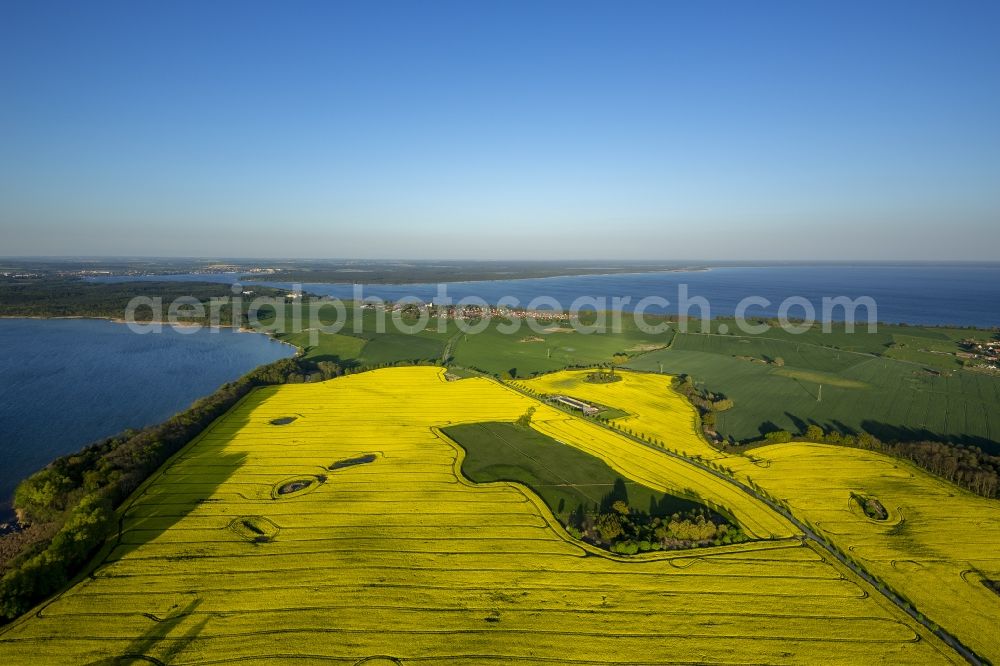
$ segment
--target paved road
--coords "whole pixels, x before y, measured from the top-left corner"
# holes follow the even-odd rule
[[[897,594],[886,586],[880,586],[873,576],[854,561],[846,557],[824,538],[799,520],[783,506],[744,483],[696,460],[658,447],[600,421],[588,419],[587,420],[624,437],[707,472],[731,484],[760,501],[787,519],[803,533],[804,537],[817,544],[861,578],[870,584],[875,591],[881,594],[953,649],[967,661],[976,666],[985,666],[990,663],[980,657],[951,634],[939,627],[910,606]],[[514,384],[496,381],[530,398],[538,399]],[[555,405],[550,405],[572,416],[579,418],[585,418],[568,409]]]

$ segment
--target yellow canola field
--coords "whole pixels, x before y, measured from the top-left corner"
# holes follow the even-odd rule
[[[993,663],[1000,662],[1000,597],[983,585],[983,580],[1000,580],[1000,503],[974,495],[905,462],[876,453],[824,444],[790,443],[753,449],[752,460],[746,456],[704,455],[693,444],[688,451],[711,458],[759,484],[774,496],[786,500],[797,517],[807,520],[876,576],[910,599],[918,609]],[[594,384],[583,381],[587,371],[562,371],[523,383],[539,392],[562,393],[597,402],[635,414],[626,423],[634,430],[671,443],[698,439],[691,414],[693,407],[675,392],[663,399],[663,386],[669,386],[669,377],[621,371],[622,381],[611,384]],[[870,520],[851,498],[852,492],[877,498],[891,515],[885,522]]]
[[[648,435],[664,442],[666,447],[690,456],[697,455],[712,460],[724,457],[696,433],[697,412],[690,402],[671,388],[672,377],[668,375],[615,371],[623,380],[609,383],[592,383],[584,380],[593,370],[569,370],[549,374],[517,383],[542,394],[562,394],[622,410],[630,415],[613,421],[639,434]]]
[[[568,539],[534,495],[514,483],[473,485],[456,474],[461,452],[434,429],[451,423],[516,419],[533,402],[485,378],[446,382],[440,369],[398,368],[359,374],[322,383],[273,387],[253,393],[171,461],[134,496],[124,518],[121,539],[90,577],[0,633],[0,664],[79,664],[115,659],[171,664],[304,662],[425,664],[760,663],[959,663],[954,653],[825,555],[792,538],[662,555],[659,559],[623,561],[599,555]],[[548,413],[538,403],[539,428],[555,428],[578,443],[599,438],[585,430],[566,435],[574,420]],[[608,451],[614,442],[601,438],[592,451]],[[271,425],[272,419],[297,417],[288,425]],[[652,466],[636,472],[657,474]]]
[[[746,462],[742,470],[774,495],[787,500],[794,514],[809,521],[871,572],[908,597],[920,611],[952,633],[979,654],[996,663],[1000,662],[1000,597],[983,584],[984,579],[1000,581],[1000,502],[972,494],[903,461],[872,452],[821,444],[791,443],[765,447],[752,451],[759,464]],[[890,513],[886,522],[869,519],[851,497],[852,492],[878,499]]]
[[[798,534],[794,526],[759,502],[716,476],[624,437],[619,436],[588,420],[568,417],[565,412],[549,408],[534,416],[534,427],[548,436],[575,446],[604,459],[625,475],[658,490],[697,496],[708,503],[723,507],[741,524],[749,535],[756,538],[788,537]],[[671,376],[619,371],[622,381],[598,384],[584,380],[591,370],[573,370],[554,373],[516,384],[542,394],[561,394],[617,408],[631,415],[614,421],[638,434],[649,436],[663,442],[665,447],[728,465],[731,457],[718,452],[696,433],[696,411],[688,401],[671,388]]]
[[[697,498],[729,514],[736,519],[750,537],[761,539],[793,537],[800,534],[791,523],[730,483],[706,471],[610,431],[602,426],[549,409],[536,414],[531,427],[556,440],[576,447],[604,460],[618,472],[653,489]]]

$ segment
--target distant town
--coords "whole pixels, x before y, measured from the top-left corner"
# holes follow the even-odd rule
[[[463,307],[449,306],[442,307],[434,303],[399,302],[395,303],[389,302],[380,303],[368,302],[361,305],[362,309],[374,310],[379,309],[389,312],[418,315],[422,312],[426,312],[429,317],[457,320],[475,320],[487,317],[491,318],[512,319],[535,319],[557,321],[569,321],[576,317],[569,312],[546,310],[529,310],[522,308],[514,308],[491,306],[485,307],[474,305],[468,305]],[[289,298],[296,296],[290,293]]]
[[[959,346],[962,350],[956,354],[967,368],[995,371],[1000,371],[1000,339],[985,341],[970,338],[961,341]]]

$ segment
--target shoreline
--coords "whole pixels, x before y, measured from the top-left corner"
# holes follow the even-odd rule
[[[263,335],[277,342],[288,345],[302,352],[306,350],[291,343],[277,338],[269,331],[220,324],[216,325],[182,322],[173,323],[158,320],[133,322],[139,325],[152,325],[156,324],[166,327],[186,328],[199,327],[211,330],[231,329],[239,333],[253,333]],[[965,330],[992,332],[1000,331],[1000,325],[993,326],[952,323],[923,323],[912,321],[884,321],[878,320],[877,326],[925,328],[926,329]],[[83,320],[106,321],[113,323],[128,325],[124,318],[81,315],[0,315],[0,320]],[[736,319],[734,314],[719,314],[711,317],[711,321],[730,321]],[[645,315],[652,318],[664,317],[667,321],[678,316],[674,313],[650,313]],[[609,314],[630,314],[632,310],[614,310],[587,311]],[[776,320],[776,316],[749,317],[750,320]],[[320,302],[331,297],[313,295],[316,301]],[[844,324],[842,320],[832,320],[833,325]],[[341,299],[345,303],[354,303],[353,299]],[[550,314],[561,314],[553,310]],[[789,321],[799,321],[793,318]],[[822,323],[818,319],[815,323]]]
[[[283,279],[280,275],[239,273],[235,272],[203,273],[145,273],[136,275],[102,276],[98,278],[87,276],[80,278],[88,282],[121,284],[131,282],[197,282],[200,280],[177,280],[177,276],[206,276],[205,282],[228,284],[222,281],[207,279],[216,276],[234,276],[233,283],[252,284],[268,286],[264,283],[307,284],[351,286],[357,284],[375,287],[380,286],[388,286],[401,287],[417,285],[474,283],[595,277],[605,277],[673,273],[687,273],[706,272],[721,268],[741,267],[738,263],[733,265],[680,267],[643,270],[629,270],[579,273],[571,274],[561,273],[528,277],[503,276],[440,280],[436,281],[416,280],[393,282],[364,282],[343,280],[339,281],[300,281]],[[151,278],[163,278],[158,280]]]
[[[261,335],[276,343],[286,345],[294,349],[297,355],[304,353],[304,349],[287,341],[276,338],[273,333],[263,330],[256,330],[240,326],[228,325],[213,325],[190,322],[178,322],[152,321],[132,322],[138,325],[158,325],[171,328],[202,328],[216,332],[226,329],[230,329],[237,333],[244,333]],[[50,316],[36,315],[29,316],[13,315],[0,315],[0,320],[29,320],[34,321],[57,320],[81,320],[104,321],[119,325],[127,326],[131,323],[120,317],[109,317],[82,315],[54,315]]]
[[[294,352],[291,358],[301,357],[306,350],[285,340],[279,339],[269,332],[228,325],[210,326],[202,324],[188,323],[182,323],[172,324],[168,322],[151,321],[149,322],[135,322],[143,325],[150,324],[160,324],[167,327],[190,328],[198,326],[218,332],[224,329],[231,329],[236,333],[245,333],[262,335],[271,342],[287,346]],[[6,498],[0,498],[0,538],[22,531],[26,527],[21,522],[13,506],[13,496]],[[81,320],[104,321],[118,325],[129,325],[123,318],[75,315],[42,316],[38,315],[30,316],[22,316],[0,315],[0,320],[20,320],[33,321],[56,320]],[[219,391],[217,387],[207,395]],[[92,444],[87,444],[80,448],[85,448]],[[30,474],[20,480],[27,479]]]
[[[312,282],[275,279],[271,276],[265,279],[238,280],[242,283],[270,286],[266,283],[277,284],[305,284],[348,286],[361,285],[369,287],[406,287],[419,285],[454,284],[473,284],[495,282],[518,282],[532,280],[544,280],[601,277],[618,277],[670,273],[687,273],[708,272],[718,268],[728,268],[728,266],[704,267],[691,267],[647,270],[642,271],[598,272],[591,273],[563,274],[528,277],[498,277],[467,279],[463,280],[459,279],[443,280],[434,282],[420,281],[396,282],[374,282],[340,281],[332,282],[318,281]]]
[[[655,293],[660,288],[672,290],[689,275],[698,296],[707,291],[711,298],[739,298],[740,275],[728,273],[733,270],[776,271],[798,268],[800,263],[756,266],[695,266],[647,271],[558,275],[539,278],[512,277],[434,282],[276,282],[272,275],[248,276],[245,287],[269,287],[282,290],[298,287],[303,294],[319,300],[332,299],[350,303],[359,288],[369,295],[381,294],[384,300],[415,298],[424,302],[433,301],[436,284],[450,287],[449,296],[456,288],[460,294],[476,295],[484,291],[495,293],[484,300],[493,305],[500,299],[498,288],[506,287],[520,298],[541,294],[547,289],[557,290],[565,299],[597,292],[607,299],[617,295],[638,298]],[[880,294],[880,304],[900,311],[880,320],[880,324],[904,325],[942,329],[964,329],[991,330],[1000,329],[995,313],[977,305],[962,306],[963,299],[945,290],[929,295],[932,300],[925,309],[914,307],[907,300],[901,283],[886,294]],[[759,287],[774,305],[788,294],[794,293],[794,288],[781,289],[788,276],[778,276]],[[817,282],[810,297],[815,304],[824,293],[867,293],[852,284],[838,287]],[[894,268],[894,264],[856,262],[860,265]],[[931,266],[948,268],[951,264],[933,262]],[[727,305],[723,317],[733,315],[731,307]],[[151,276],[168,280],[175,275]],[[953,301],[956,305],[956,313],[948,308]],[[899,264],[903,268],[925,264]],[[634,290],[629,278],[638,279]],[[984,297],[990,296],[993,290],[985,289]],[[835,262],[834,267],[853,266]],[[737,286],[730,289],[724,285],[730,282]],[[972,268],[994,268],[975,264]],[[134,280],[112,280],[118,284]],[[760,317],[772,317],[776,315],[760,313]],[[642,276],[655,282],[643,283]],[[621,311],[631,311],[630,306],[624,306]],[[708,281],[699,287],[699,281]]]

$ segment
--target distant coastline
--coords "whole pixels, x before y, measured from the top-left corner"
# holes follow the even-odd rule
[[[748,317],[776,317],[781,301],[790,298],[808,299],[818,311],[823,298],[849,298],[870,297],[878,303],[878,322],[930,326],[992,328],[1000,327],[1000,263],[992,262],[811,262],[765,262],[752,266],[691,265],[625,272],[456,280],[453,276],[434,282],[388,281],[402,274],[384,275],[385,281],[371,281],[368,275],[352,273],[349,283],[340,272],[339,282],[277,281],[270,275],[235,273],[175,273],[81,276],[90,285],[141,283],[161,285],[145,289],[150,293],[159,289],[169,296],[181,295],[189,289],[204,301],[211,296],[230,297],[229,286],[246,279],[242,284],[259,293],[272,288],[277,294],[297,288],[310,295],[348,301],[372,296],[387,301],[414,299],[427,303],[437,298],[442,288],[454,302],[464,298],[480,298],[494,305],[502,298],[516,298],[522,307],[541,295],[557,301],[561,310],[569,308],[577,298],[599,299],[598,310],[630,310],[645,297],[666,298],[670,303],[663,310],[655,309],[650,313],[677,314],[681,285],[691,297],[702,297],[711,302],[711,317],[733,315],[739,302],[749,296],[766,299],[771,305],[751,308]],[[120,316],[129,297],[129,287],[119,289],[120,308],[95,314]],[[72,302],[64,299],[56,313],[75,311]],[[30,316],[46,311],[38,308],[22,314]],[[22,313],[12,307],[4,313],[17,316]],[[614,297],[631,300],[615,305]]]
[[[344,285],[361,284],[383,286],[404,286],[431,282],[452,283],[510,282],[522,280],[539,280],[672,273],[689,273],[706,272],[718,267],[696,265],[688,267],[648,268],[633,271],[631,267],[624,267],[620,270],[598,269],[592,271],[543,273],[538,275],[519,276],[514,272],[485,275],[473,274],[468,276],[456,275],[442,276],[441,280],[429,280],[422,276],[388,281],[357,279],[343,279],[343,275],[356,275],[361,276],[372,271],[357,269],[338,271],[340,279],[321,279],[326,273],[318,272],[319,279],[307,272],[295,272],[296,279],[289,278],[287,273],[266,274],[237,272],[214,272],[177,274],[147,273],[140,277],[153,279],[158,278],[168,279],[172,276],[234,276],[236,281],[246,284],[263,284],[278,282],[305,282],[313,284]]]
[[[277,343],[291,347],[298,353],[302,353],[303,349],[287,341],[277,338],[269,331],[225,324],[212,325],[195,322],[173,322],[156,320],[128,322],[124,318],[80,315],[54,315],[50,316],[40,315],[30,316],[8,315],[0,315],[0,320],[31,320],[35,321],[56,320],[80,320],[105,321],[119,325],[127,325],[131,323],[142,326],[157,325],[174,328],[200,328],[212,330],[232,330],[237,333],[244,333],[261,335]]]

